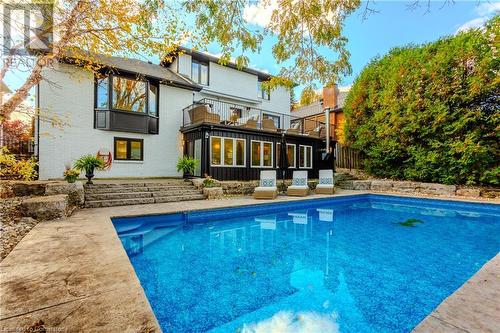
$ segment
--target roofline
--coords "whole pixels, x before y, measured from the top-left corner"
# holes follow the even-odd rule
[[[98,61],[94,62],[101,65],[105,68],[112,68],[127,74],[138,74],[142,75],[147,78],[153,79],[158,81],[169,86],[177,87],[194,91],[198,91],[202,90],[202,86],[190,84],[183,76],[178,74],[174,72],[168,68],[162,67],[169,71],[174,75],[178,76],[178,77],[186,82],[185,84],[183,83],[177,82],[156,76],[134,71],[124,68],[113,66],[106,64],[100,64]],[[64,57],[57,59],[71,65],[80,66],[75,63],[76,58],[70,57]],[[162,65],[152,64],[138,59],[130,58],[123,58],[146,63],[149,65],[161,66]],[[114,58],[119,58],[118,56]]]
[[[177,58],[180,53],[187,54],[193,56],[197,59],[218,63],[220,58],[209,54],[191,49],[181,46],[180,46],[170,54],[173,58]],[[239,69],[237,65],[233,62],[229,62],[224,66],[232,68],[237,69],[250,74],[257,75],[261,79],[268,80],[275,76],[265,72],[246,67]],[[165,63],[170,65],[171,61],[161,61],[161,64]]]

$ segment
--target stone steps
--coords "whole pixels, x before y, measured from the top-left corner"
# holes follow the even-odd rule
[[[146,186],[131,186],[127,184],[112,186],[100,186],[98,187],[85,185],[85,193],[109,193],[118,192],[122,193],[129,192],[141,192],[166,190],[170,190],[174,191],[194,187],[190,184],[164,184],[149,184]]]
[[[86,193],[85,199],[89,201],[103,200],[126,199],[142,198],[159,197],[174,196],[185,195],[200,194],[200,191],[193,189],[188,189],[183,188],[172,191],[159,190],[157,191],[133,192],[94,192]]]
[[[107,207],[128,205],[160,203],[193,200],[201,200],[206,198],[201,191],[195,188],[190,182],[178,181],[173,181],[169,182],[149,183],[94,184],[85,186],[85,207],[90,208]]]
[[[85,206],[87,208],[95,208],[106,207],[130,205],[147,204],[174,202],[184,201],[191,200],[201,200],[206,199],[204,195],[200,193],[196,194],[175,196],[153,197],[144,198],[124,199],[104,200],[86,201]]]

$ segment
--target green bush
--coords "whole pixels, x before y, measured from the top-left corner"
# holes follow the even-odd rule
[[[494,45],[500,30],[500,17],[497,16],[488,22],[484,30],[476,29],[420,46],[411,46],[393,49],[384,57],[374,59],[362,72],[353,85],[345,104],[345,139],[352,147],[360,149],[366,155],[365,170],[376,176],[411,180],[437,182],[449,184],[499,184],[500,86],[498,44]]]
[[[192,158],[188,156],[184,156],[180,158],[179,157],[177,164],[177,170],[178,172],[183,171],[184,174],[190,174],[190,175],[194,174],[196,168],[199,163],[200,162],[196,159]]]

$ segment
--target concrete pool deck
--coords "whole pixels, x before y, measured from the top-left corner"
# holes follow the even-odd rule
[[[111,222],[109,217],[169,213],[179,211],[260,204],[317,198],[334,197],[356,194],[363,194],[367,192],[343,190],[332,196],[316,195],[300,198],[281,196],[272,201],[257,201],[250,197],[237,197],[211,201],[206,200],[144,205],[115,207],[81,210],[69,218],[39,223],[14,249],[0,264],[0,332],[21,332],[41,320],[48,332],[160,332],[159,326],[122,245]],[[448,298],[416,328],[414,332],[495,332],[500,321],[500,255],[497,255],[458,290]]]

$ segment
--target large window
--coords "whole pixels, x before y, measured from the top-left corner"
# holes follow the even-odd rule
[[[98,109],[109,109],[123,111],[128,111],[146,114],[147,113],[152,116],[158,116],[158,85],[151,82],[114,75],[108,77],[96,79],[96,103],[95,107]],[[111,99],[111,107],[108,103]]]
[[[263,87],[263,81],[259,79],[258,80],[258,84],[257,88],[258,96],[263,99],[268,100],[270,100],[270,94],[269,90]]]
[[[299,148],[299,168],[312,168],[312,146],[308,146],[300,145]]]
[[[245,149],[246,143],[245,139],[219,137],[211,137],[211,165],[214,166],[245,167]]]
[[[109,104],[109,79],[110,78],[107,77],[103,78],[98,78],[96,81],[96,108],[98,108],[107,109]]]
[[[119,160],[142,161],[143,159],[143,139],[119,138],[114,138],[114,159]]]
[[[273,143],[264,141],[251,141],[251,166],[254,167],[270,168],[273,167]]]
[[[197,60],[192,60],[191,77],[192,80],[200,84],[204,85],[208,85],[208,64],[196,61]]]
[[[287,144],[287,154],[289,166],[289,168],[296,168],[296,145],[294,144]],[[276,165],[279,166],[281,153],[281,144],[277,142],[276,157]]]

